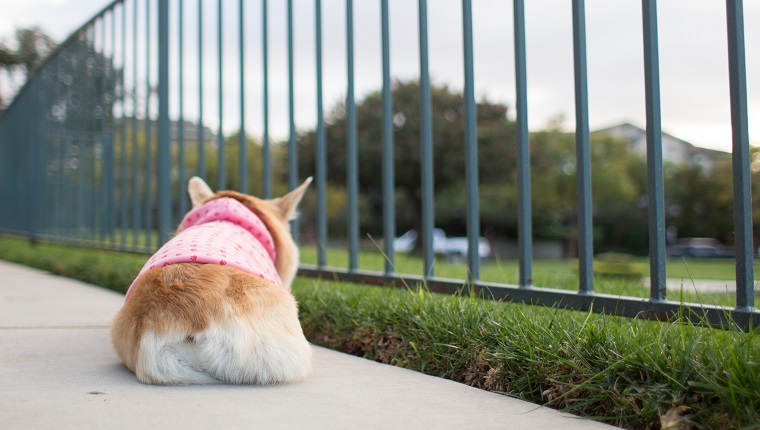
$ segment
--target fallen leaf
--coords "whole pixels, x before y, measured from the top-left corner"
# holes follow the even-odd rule
[[[673,407],[664,415],[660,417],[661,423],[661,428],[664,430],[691,430],[691,426],[685,422],[687,415],[688,407],[683,405]]]

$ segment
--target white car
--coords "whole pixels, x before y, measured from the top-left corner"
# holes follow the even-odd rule
[[[437,228],[433,230],[433,250],[435,254],[441,254],[448,257],[466,258],[468,249],[468,237],[454,237],[448,238],[443,230]],[[395,252],[402,253],[407,253],[414,250],[420,237],[419,233],[415,230],[409,230],[401,236],[394,239],[393,246]],[[480,258],[488,258],[491,254],[491,249],[490,240],[480,236],[478,244],[479,254]]]

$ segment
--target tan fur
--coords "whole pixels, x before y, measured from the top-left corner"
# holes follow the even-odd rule
[[[233,268],[210,264],[182,263],[152,270],[146,273],[133,288],[130,298],[117,315],[112,326],[112,338],[115,349],[126,365],[142,382],[160,384],[182,384],[220,381],[234,383],[275,383],[301,380],[309,373],[311,366],[311,352],[300,327],[296,302],[289,289],[298,266],[298,250],[290,235],[288,223],[312,178],[281,199],[264,200],[231,191],[224,191],[211,195],[208,186],[198,178],[192,178],[188,187],[194,206],[215,198],[230,197],[238,200],[258,214],[272,235],[277,255],[275,266],[286,288]]]

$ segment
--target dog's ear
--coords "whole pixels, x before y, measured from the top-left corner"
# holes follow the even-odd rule
[[[214,193],[204,180],[196,176],[190,179],[188,185],[188,192],[194,208],[202,204],[214,195]]]
[[[282,218],[287,221],[295,219],[297,216],[296,210],[307,188],[312,181],[312,177],[309,177],[299,186],[282,197],[271,200],[272,204],[277,208]]]

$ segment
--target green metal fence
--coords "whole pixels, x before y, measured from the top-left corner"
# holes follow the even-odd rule
[[[250,154],[246,139],[238,139],[236,159],[228,159],[225,107],[233,105],[239,110],[238,136],[250,135],[248,109],[260,111],[260,134],[261,192],[265,198],[273,196],[273,144],[270,140],[270,6],[267,0],[254,3],[241,0],[121,0],[112,2],[68,38],[35,73],[0,117],[0,231],[40,239],[143,252],[154,250],[170,237],[173,227],[188,209],[185,186],[189,175],[214,176],[213,186],[224,189],[235,169],[241,192],[248,192]],[[734,324],[745,330],[758,324],[760,314],[754,308],[753,246],[743,12],[742,0],[726,0],[732,122],[736,249],[736,306],[732,308],[675,303],[665,298],[665,221],[656,0],[641,0],[646,88],[650,280],[650,298],[618,297],[593,292],[593,228],[584,0],[572,0],[575,95],[575,118],[579,276],[577,293],[533,285],[533,254],[524,0],[513,0],[514,55],[516,103],[519,281],[516,286],[480,281],[479,235],[478,133],[475,102],[472,1],[461,1],[463,53],[464,75],[463,112],[466,125],[461,147],[465,174],[468,279],[452,280],[435,277],[433,245],[434,225],[433,137],[428,44],[428,1],[418,0],[421,211],[422,276],[395,273],[393,240],[384,240],[385,270],[377,274],[360,269],[359,170],[357,151],[360,144],[382,146],[383,237],[395,238],[394,151],[389,0],[378,0],[377,9],[381,21],[382,107],[382,139],[376,142],[358,142],[355,91],[354,1],[345,0],[346,124],[346,239],[347,267],[329,267],[327,263],[327,148],[341,143],[326,141],[323,90],[322,1],[314,0],[316,116],[316,215],[317,265],[301,267],[301,274],[372,283],[424,282],[434,291],[454,293],[464,285],[485,297],[652,319],[669,319],[679,314],[720,328]],[[288,123],[287,154],[287,185],[293,189],[299,181],[299,148],[295,117],[296,97],[294,0],[288,0],[280,20],[286,22]],[[238,46],[235,71],[225,70],[230,43]],[[249,34],[258,34],[257,57],[252,61]],[[248,64],[257,64],[262,79],[251,82]],[[256,85],[261,99],[247,99],[246,91]],[[236,25],[237,40],[229,41],[229,25]],[[215,167],[206,154],[217,151]],[[227,96],[233,80],[238,94]],[[223,18],[231,14],[237,18],[232,24]],[[299,224],[293,223],[294,234],[299,237]]]

